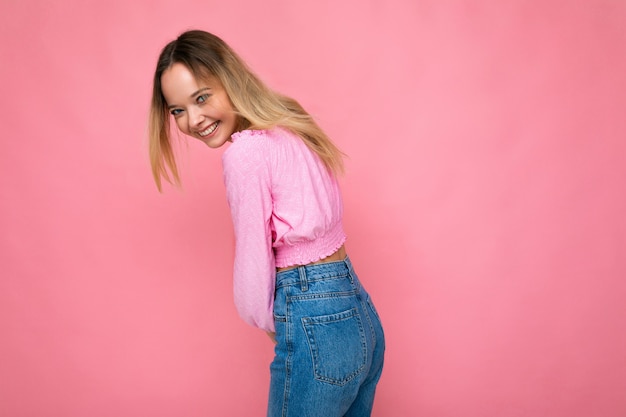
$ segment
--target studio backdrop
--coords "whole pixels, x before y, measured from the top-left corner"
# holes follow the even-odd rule
[[[221,153],[181,136],[178,147],[184,188],[167,187],[158,194],[149,170],[146,130],[153,71],[160,49],[185,29],[209,30],[226,40],[271,87],[299,100],[347,155],[343,187],[348,252],[377,304],[387,335],[386,365],[375,403],[374,416],[483,417],[621,417],[626,415],[626,70],[626,2],[615,0],[566,1],[360,0],[137,1],[3,0],[0,6],[0,411],[2,417],[264,416],[273,346],[265,334],[242,323],[232,301],[233,233],[222,180]]]

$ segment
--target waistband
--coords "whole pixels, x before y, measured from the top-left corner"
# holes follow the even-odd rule
[[[341,261],[335,261],[296,267],[296,268],[278,272],[276,275],[276,288],[284,286],[301,284],[301,277],[306,277],[306,281],[311,281],[335,278],[346,276],[354,271],[352,264],[348,256]]]

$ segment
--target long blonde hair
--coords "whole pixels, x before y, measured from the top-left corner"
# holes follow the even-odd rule
[[[291,131],[300,137],[313,152],[317,154],[329,171],[335,175],[343,171],[342,153],[322,130],[315,121],[296,100],[271,90],[254,74],[240,57],[219,37],[204,31],[192,30],[183,33],[175,40],[167,44],[161,52],[154,75],[152,96],[148,127],[150,160],[154,179],[159,190],[162,188],[162,179],[180,186],[180,178],[170,136],[170,117],[161,87],[161,75],[175,63],[184,64],[197,79],[205,79],[210,76],[215,77],[221,82],[230,100],[237,115],[237,123],[236,130],[253,129],[261,130],[281,126]]]

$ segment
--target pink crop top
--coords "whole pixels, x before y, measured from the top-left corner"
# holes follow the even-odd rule
[[[307,264],[324,258],[334,253],[344,244],[346,237],[342,224],[342,199],[336,179],[328,171],[321,161],[298,136],[283,128],[275,128],[270,130],[246,130],[232,134],[232,143],[222,156],[224,180],[233,222],[236,241],[234,267],[234,298],[237,309],[243,320],[249,324],[267,331],[274,331],[273,310],[276,268]]]

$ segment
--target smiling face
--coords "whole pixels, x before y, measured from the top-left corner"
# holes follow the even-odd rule
[[[188,68],[180,63],[174,63],[170,68],[163,72],[161,79],[161,87],[168,109],[173,116],[179,129],[184,133],[200,140],[212,148],[217,148],[223,145],[235,131],[237,124],[237,117],[226,92],[218,79],[214,77],[210,77],[205,80],[197,80]]]

